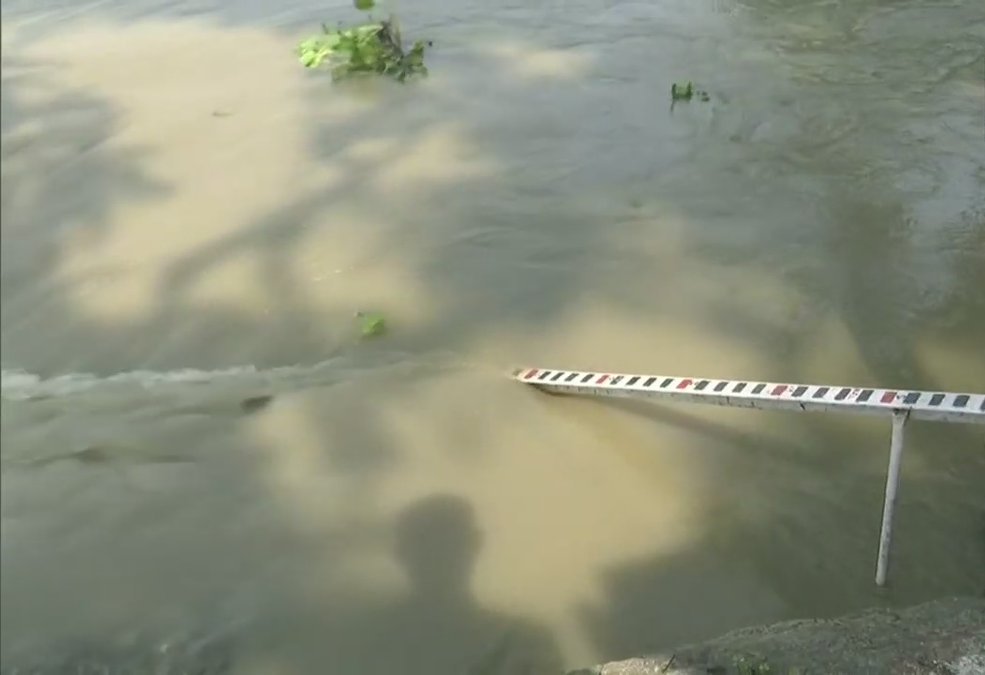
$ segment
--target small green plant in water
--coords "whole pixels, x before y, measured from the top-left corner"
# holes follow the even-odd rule
[[[358,320],[361,334],[363,338],[379,336],[386,330],[386,325],[384,317],[380,314],[376,313],[358,312],[355,315]]]
[[[374,74],[390,76],[399,81],[405,81],[408,77],[428,75],[424,62],[424,52],[429,43],[420,40],[413,43],[409,50],[404,50],[396,20],[392,17],[388,20],[373,20],[356,26],[331,28],[323,24],[323,34],[310,37],[299,44],[298,54],[301,64],[308,69],[328,65],[335,80],[361,74]],[[374,8],[374,0],[353,0],[357,9],[368,12]]]
[[[673,83],[671,87],[671,97],[673,102],[682,101],[690,101],[696,98],[700,101],[706,102],[710,100],[710,96],[706,91],[698,89],[694,86],[693,82],[689,81],[685,83]]]

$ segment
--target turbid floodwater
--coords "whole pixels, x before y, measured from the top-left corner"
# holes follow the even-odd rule
[[[406,37],[432,39],[429,79],[404,85],[379,80],[333,85],[328,75],[301,69],[293,47],[323,21],[358,19],[351,5],[336,1],[5,0],[3,8],[2,91],[2,658],[6,669],[48,658],[70,663],[193,651],[239,673],[521,673],[625,658],[752,624],[981,592],[985,584],[985,439],[981,426],[914,424],[908,436],[890,587],[877,593],[873,577],[888,440],[889,420],[564,399],[536,393],[503,377],[514,364],[716,377],[970,391],[985,391],[985,3],[905,0],[402,1],[397,7]],[[670,107],[670,86],[693,79],[711,100]],[[387,333],[364,341],[352,317],[361,310],[386,316]]]

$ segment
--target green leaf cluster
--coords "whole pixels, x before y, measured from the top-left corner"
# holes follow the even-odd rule
[[[690,101],[695,98],[701,101],[706,102],[710,100],[709,94],[705,91],[695,88],[693,82],[689,81],[685,83],[673,83],[671,87],[671,95],[672,101]]]
[[[298,54],[301,64],[307,68],[317,68],[325,65],[331,70],[334,80],[360,74],[373,74],[390,76],[399,81],[403,81],[410,77],[427,75],[427,69],[424,63],[425,41],[416,41],[409,50],[404,51],[398,30],[394,22],[390,21],[374,21],[350,27],[331,28],[323,24],[323,33],[306,39],[299,44]],[[357,0],[358,8],[363,0]]]
[[[386,321],[382,314],[375,313],[357,312],[356,316],[359,326],[361,335],[365,338],[378,336],[384,333],[386,329]]]

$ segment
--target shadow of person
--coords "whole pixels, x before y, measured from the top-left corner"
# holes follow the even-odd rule
[[[411,586],[412,600],[436,610],[449,609],[460,611],[462,603],[469,603],[471,574],[481,546],[481,534],[476,527],[471,507],[462,499],[451,495],[435,495],[411,506],[399,518],[397,528],[396,557],[407,576]]]
[[[348,621],[348,632],[362,645],[344,659],[346,668],[366,675],[401,673],[405,675],[555,675],[562,672],[562,663],[554,640],[549,632],[526,621],[484,609],[478,605],[471,591],[471,579],[482,538],[469,503],[457,496],[434,495],[413,504],[399,516],[396,525],[395,558],[406,575],[409,587],[406,595],[394,603],[372,609],[355,623]],[[348,650],[356,646],[352,640],[346,640]]]

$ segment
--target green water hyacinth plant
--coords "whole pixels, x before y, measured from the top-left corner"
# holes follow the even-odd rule
[[[355,318],[357,319],[361,335],[365,338],[375,337],[383,334],[386,329],[386,324],[385,319],[382,314],[371,312],[357,312]]]
[[[307,38],[298,45],[298,56],[302,65],[307,68],[317,68],[327,66],[336,80],[362,74],[386,75],[402,82],[411,77],[428,75],[424,61],[424,52],[429,43],[420,40],[413,43],[409,50],[404,50],[396,20],[392,17],[388,20],[373,20],[351,27],[330,27],[324,24],[322,34]],[[371,11],[374,5],[373,0],[355,0],[356,9]]]
[[[689,81],[685,83],[673,83],[671,87],[671,98],[673,102],[682,101],[690,101],[695,98],[701,101],[706,102],[710,100],[710,96],[706,91],[696,88],[693,82]]]

